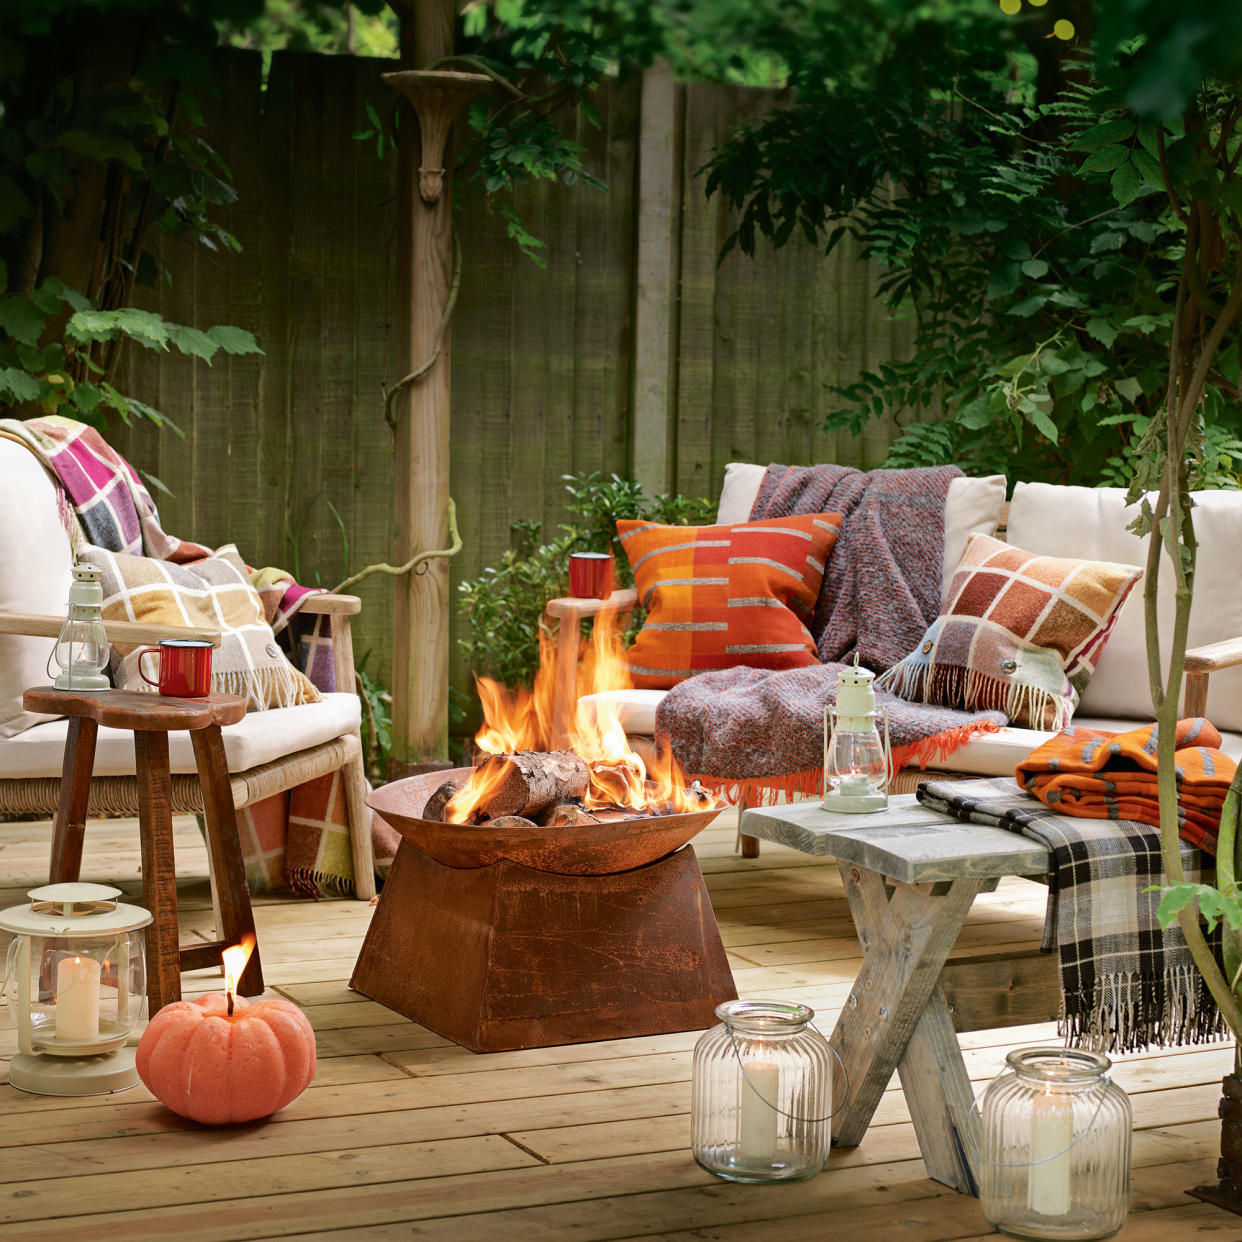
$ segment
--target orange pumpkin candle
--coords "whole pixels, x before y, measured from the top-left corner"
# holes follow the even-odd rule
[[[282,999],[250,1001],[235,995],[234,981],[244,966],[244,961],[228,974],[226,994],[214,993],[165,1005],[150,1022],[137,1047],[136,1064],[140,1079],[165,1106],[178,1114],[206,1124],[240,1123],[268,1116],[289,1104],[311,1083],[316,1067],[315,1035],[309,1021],[298,1007]]]

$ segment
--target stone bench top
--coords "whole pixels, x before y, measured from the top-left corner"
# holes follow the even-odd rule
[[[1044,845],[1006,829],[961,822],[918,805],[914,794],[892,795],[888,809],[867,814],[848,814],[824,811],[818,800],[788,805],[747,809],[742,815],[741,833],[781,844],[809,854],[835,858],[909,884],[947,881],[967,877],[994,879],[1007,876],[1042,878],[1049,872],[1049,852]]]

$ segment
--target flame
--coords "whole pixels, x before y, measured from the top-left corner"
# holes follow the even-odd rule
[[[222,955],[226,993],[229,999],[229,1011],[232,1012],[232,1000],[237,990],[237,984],[254,950],[256,943],[254,936],[246,936],[240,945],[223,950]]]
[[[586,760],[592,777],[582,805],[588,810],[624,808],[639,812],[666,814],[705,809],[713,800],[696,788],[688,788],[685,774],[670,754],[662,757],[650,772],[642,757],[631,749],[616,705],[608,701],[579,702],[572,721],[555,721],[553,711],[558,677],[574,678],[577,697],[630,688],[631,681],[615,612],[598,615],[589,641],[579,644],[577,672],[558,669],[556,648],[548,632],[540,632],[540,666],[531,689],[510,690],[487,678],[476,679],[485,721],[475,738],[477,750],[487,756],[510,754],[518,750],[546,751],[569,747]],[[477,767],[465,788],[449,803],[445,813],[448,822],[465,823],[503,777],[504,765],[484,763]]]

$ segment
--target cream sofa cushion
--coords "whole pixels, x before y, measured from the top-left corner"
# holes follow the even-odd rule
[[[360,699],[351,693],[328,693],[320,702],[248,713],[241,722],[221,729],[229,771],[236,774],[358,730],[361,713]],[[68,724],[67,719],[59,718],[35,725],[0,745],[0,779],[60,777]],[[121,776],[135,774],[133,733],[102,726],[98,731],[94,769],[96,776]],[[195,773],[196,765],[189,732],[181,731],[169,733],[170,766],[173,773]]]
[[[1146,565],[1146,543],[1125,528],[1138,511],[1126,507],[1124,489],[1057,486],[1040,483],[1017,483],[1010,507],[1006,537],[1011,544],[1032,552]],[[1242,543],[1242,491],[1195,492],[1194,526],[1199,543],[1198,564],[1188,639],[1191,648],[1242,636],[1242,594],[1234,564]],[[1146,665],[1143,585],[1141,579],[1123,606],[1095,672],[1084,693],[1077,717],[1106,717],[1150,722],[1153,716]],[[1209,680],[1208,716],[1220,731],[1242,731],[1242,671],[1242,667],[1214,673]],[[1173,618],[1173,573],[1166,558],[1160,573],[1159,623],[1166,651]]]
[[[34,453],[16,442],[0,436],[0,612],[65,616],[71,579],[72,555],[68,534],[60,518],[56,488]],[[53,643],[52,639],[0,634],[0,737],[9,738],[51,717],[26,712],[22,707],[22,694],[26,688],[48,684],[47,662]]]
[[[1005,475],[994,475],[978,478],[966,476],[952,480],[946,497],[944,553],[942,568],[942,603],[947,597],[948,586],[971,533],[994,535],[1001,519],[1007,487]],[[767,467],[751,463],[727,463],[717,514],[716,524],[742,523],[748,520]]]

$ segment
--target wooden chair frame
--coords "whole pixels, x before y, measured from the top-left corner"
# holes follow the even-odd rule
[[[359,729],[317,745],[228,777],[234,808],[239,809],[315,778],[340,770],[344,787],[357,899],[370,900],[376,892],[362,747]],[[321,594],[307,597],[300,610],[307,615],[328,615],[337,687],[352,688],[355,679],[350,618],[361,610],[361,600],[351,595]],[[53,814],[57,807],[61,781],[59,777],[0,778],[0,813]],[[102,776],[92,780],[88,815],[137,814],[139,798],[137,776]],[[170,638],[201,638],[219,644],[218,630],[111,621],[103,623],[109,642],[154,643]],[[63,624],[63,618],[0,612],[0,633],[55,639]],[[204,814],[203,791],[196,774],[172,775],[172,811],[180,813]]]

